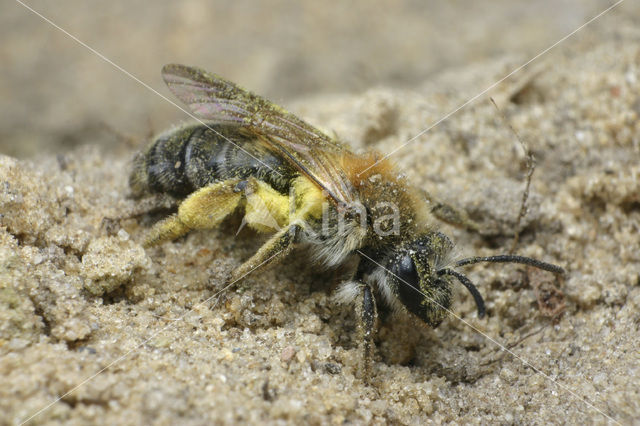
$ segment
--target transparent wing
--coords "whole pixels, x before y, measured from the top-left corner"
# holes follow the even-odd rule
[[[162,76],[170,90],[189,107],[194,114],[203,119],[218,123],[236,124],[256,135],[258,139],[280,154],[327,192],[330,198],[340,204],[349,204],[354,201],[354,196],[352,186],[339,166],[343,157],[352,154],[348,148],[284,109],[263,98],[241,88],[235,84],[216,75],[197,68],[176,64],[170,64],[163,67]]]

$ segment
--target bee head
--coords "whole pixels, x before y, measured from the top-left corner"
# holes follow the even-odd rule
[[[386,269],[391,273],[386,275],[391,282],[390,289],[405,308],[426,323],[434,327],[444,319],[451,304],[452,286],[452,278],[457,278],[472,294],[478,307],[479,317],[484,315],[484,301],[474,285],[464,276],[450,269],[444,268],[453,247],[452,242],[443,234],[436,232],[432,232],[421,236],[396,250],[389,258]]]
[[[437,232],[431,232],[416,239],[394,251],[387,259],[385,270],[387,295],[391,293],[405,308],[428,324],[435,327],[445,318],[451,303],[451,282],[454,278],[466,287],[474,298],[480,319],[485,315],[485,306],[483,298],[472,282],[464,275],[448,267],[449,262],[453,268],[483,262],[523,264],[560,275],[566,272],[559,266],[527,257],[510,254],[484,257],[469,257],[452,262],[449,258],[453,245],[445,235]]]

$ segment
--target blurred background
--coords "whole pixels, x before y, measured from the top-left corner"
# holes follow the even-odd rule
[[[440,71],[507,55],[520,55],[525,62],[615,2],[599,0],[484,1],[429,1],[407,0],[330,2],[304,1],[212,1],[196,0],[151,2],[115,0],[105,2],[28,0],[24,3],[172,100],[159,75],[162,65],[173,62],[196,65],[222,75],[280,104],[319,93],[357,93],[374,86],[414,88]],[[0,5],[0,153],[22,158],[67,150],[84,143],[113,144],[115,131],[140,139],[186,117],[183,113],[15,1],[7,0]],[[637,3],[629,0],[575,37],[589,37],[600,28],[615,28],[615,21],[639,15]]]

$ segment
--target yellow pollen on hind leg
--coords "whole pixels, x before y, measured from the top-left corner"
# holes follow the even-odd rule
[[[236,209],[243,196],[242,191],[237,191],[236,186],[240,180],[232,179],[199,189],[184,200],[178,208],[178,213],[154,225],[145,240],[144,246],[151,246],[169,240],[175,239],[186,234],[191,230],[200,229],[210,229],[216,227],[222,220]]]
[[[259,232],[272,232],[282,228],[296,221],[322,218],[322,206],[326,199],[320,189],[306,177],[301,176],[292,181],[292,190],[289,195],[282,194],[274,189],[267,183],[251,178],[246,191],[245,220],[248,225]]]
[[[310,219],[308,218],[318,219],[322,217],[323,209],[323,203],[328,202],[326,197],[318,186],[313,182],[304,176],[300,176],[293,181],[293,185],[295,197],[295,209],[292,220],[295,219]]]
[[[184,235],[191,230],[181,222],[177,215],[174,214],[158,223],[153,226],[146,236],[143,245],[145,247],[149,247],[165,241],[172,240]]]
[[[181,222],[191,229],[210,229],[215,227],[227,216],[235,210],[243,196],[242,192],[235,189],[239,181],[235,179],[225,181],[199,189],[183,201],[178,210],[178,216]]]
[[[244,221],[252,228],[260,232],[274,232],[295,222],[322,218],[323,204],[326,200],[321,190],[306,177],[300,176],[293,181],[291,195],[278,192],[267,183],[254,178],[243,181],[239,179],[231,179],[202,188],[189,195],[179,206],[177,213],[156,224],[146,237],[144,245],[149,246],[180,237],[192,230],[211,229],[217,226],[241,204],[244,208]]]
[[[281,228],[289,223],[290,200],[288,195],[281,194],[266,183],[252,178],[247,186],[246,193],[245,215],[244,219],[250,227],[260,232],[272,232]]]

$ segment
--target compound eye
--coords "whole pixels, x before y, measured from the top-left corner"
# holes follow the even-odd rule
[[[428,269],[422,271],[422,275],[419,274],[417,265],[409,253],[402,253],[397,259],[392,270],[396,277],[396,284],[395,293],[402,304],[407,310],[428,324],[435,327],[442,321],[450,304],[451,291],[449,283],[445,280],[430,274]],[[429,267],[425,264],[424,269]]]
[[[419,288],[419,278],[414,261],[409,254],[404,254],[400,259],[397,265],[396,274],[401,281],[400,285],[402,286],[409,285],[415,288]]]

